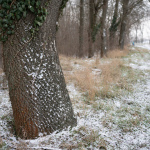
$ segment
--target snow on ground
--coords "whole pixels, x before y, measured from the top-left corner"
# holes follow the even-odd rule
[[[9,124],[12,120],[12,113],[11,104],[9,100],[8,91],[0,91],[0,149],[2,144],[4,149],[14,149],[18,148],[23,149],[50,149],[54,150],[63,149],[81,149],[96,150],[100,149],[117,150],[150,150],[150,53],[142,53],[133,53],[130,58],[131,60],[128,65],[136,71],[138,70],[142,71],[141,78],[138,79],[136,84],[133,87],[134,91],[126,95],[115,98],[107,99],[109,98],[103,99],[97,97],[94,103],[88,104],[85,103],[85,99],[73,83],[69,83],[67,86],[73,105],[75,114],[77,115],[77,119],[78,125],[72,129],[68,128],[68,130],[57,133],[57,131],[51,134],[46,136],[40,137],[34,140],[23,140],[19,139],[17,140],[10,130]],[[135,45],[137,46],[146,49],[150,50],[150,45]],[[132,50],[136,51],[136,47]]]
[[[150,70],[150,61],[149,56],[150,55],[146,54],[142,56],[143,58],[141,60],[137,57],[141,57],[139,54],[134,54],[133,53],[133,57],[135,57],[134,55],[136,55],[136,58],[137,59],[133,59],[131,60],[135,63],[130,63],[130,66],[134,68],[134,69],[149,70]],[[148,44],[143,44],[145,45],[141,44],[136,44],[136,47],[142,48],[148,50],[150,53],[150,45]]]
[[[137,47],[143,48],[149,50],[150,50],[150,44],[146,44],[138,43],[134,45]]]

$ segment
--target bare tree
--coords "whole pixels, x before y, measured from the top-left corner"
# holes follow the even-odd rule
[[[125,33],[125,32],[127,21],[128,8],[129,0],[123,0],[123,12],[121,24],[120,35],[119,43],[120,49],[123,49],[124,47]]]
[[[80,58],[83,57],[83,36],[84,22],[84,0],[80,0],[80,21],[79,34],[79,56]]]
[[[99,28],[100,30],[101,23],[97,23],[97,18],[101,9],[103,5],[103,1],[101,0],[89,0],[89,27],[88,32],[89,30],[88,34],[89,44],[89,49],[88,56],[89,58],[93,56],[94,55],[93,44],[95,42],[96,36],[98,32]]]
[[[89,45],[88,58],[90,58],[94,55],[93,48],[92,35],[93,27],[93,23],[94,19],[93,21],[94,17],[93,19],[94,9],[94,0],[89,0],[89,24],[88,35]]]
[[[101,30],[100,28],[101,32],[101,56],[102,58],[105,54],[106,56],[107,49],[107,45],[106,41],[107,43],[106,38],[106,22],[105,24],[106,20],[106,16],[108,7],[108,0],[103,0],[103,5],[102,9],[103,9],[101,21]]]
[[[119,45],[120,49],[123,49],[124,48],[124,44],[126,32],[126,27],[129,16],[133,10],[134,9],[138,9],[143,2],[143,0],[133,0],[135,1],[128,0],[124,0],[122,1],[123,5],[122,3],[123,12],[121,21],[120,36],[119,41]]]
[[[116,32],[118,29],[118,27],[120,23],[120,18],[118,18],[118,15],[119,11],[118,13],[119,1],[121,0],[115,0],[116,2],[115,3],[115,7],[113,17],[110,28],[109,29],[110,35],[109,40],[110,48],[113,49],[117,46],[114,45],[116,40],[115,41],[116,36]]]
[[[143,18],[145,17],[145,13],[150,14],[146,11],[149,10],[144,6],[143,8],[142,0],[129,0],[126,10],[125,9],[125,4],[124,5],[124,10],[123,8],[123,0],[109,0],[108,5],[108,7],[105,21],[102,21],[103,17],[103,12],[107,9],[101,9],[104,7],[103,2],[103,0],[91,0],[87,1],[84,1],[84,21],[83,44],[83,56],[87,55],[88,57],[92,57],[94,53],[94,52],[98,51],[103,48],[102,47],[102,46],[107,49],[107,50],[116,48],[119,44],[119,39],[124,39],[120,41],[123,41],[122,45],[126,44],[129,40],[129,36],[130,30],[134,25],[135,24]],[[80,38],[82,43],[82,39],[79,35],[82,25],[80,26],[81,20],[80,13],[82,11],[78,11],[81,9],[80,4],[81,1],[72,1],[70,0],[64,12],[64,14],[60,21],[61,25],[59,31],[58,29],[57,37],[58,41],[57,43],[58,49],[61,54],[76,56],[79,56],[79,50],[82,44],[81,44],[80,43]],[[105,26],[105,30],[106,38],[103,43],[103,35],[104,35],[102,31],[103,26]],[[128,2],[124,0],[124,4]],[[106,23],[104,24],[106,25],[102,25],[102,22]]]
[[[57,41],[57,45],[58,53],[61,54],[69,56],[79,56],[79,38],[80,18],[80,4],[79,2],[81,1],[75,1],[71,2],[71,1],[72,0],[68,1],[67,5],[64,9],[63,14],[60,18],[59,21],[59,29],[58,29],[56,37]],[[85,56],[85,50],[87,53],[87,50],[88,46],[86,46],[86,51],[85,48],[85,43],[83,46],[83,52]],[[88,44],[87,40],[87,36],[85,40],[85,31],[84,33],[84,39],[83,37],[84,44],[86,40],[86,45],[89,45]],[[84,6],[83,6],[84,8],[86,7]]]

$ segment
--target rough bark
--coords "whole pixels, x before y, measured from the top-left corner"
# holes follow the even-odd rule
[[[93,29],[93,22],[94,8],[94,4],[93,0],[89,0],[89,23],[88,38],[89,47],[88,54],[88,58],[94,57],[92,56],[94,55],[93,48],[92,33]]]
[[[55,45],[56,27],[56,23],[58,19],[59,10],[62,0],[51,0],[48,6],[45,6],[45,2],[48,0],[41,0],[43,6],[47,8],[48,12],[47,19],[39,29],[39,30],[33,38],[31,36],[30,30],[32,27],[35,16],[29,12],[25,19],[22,18],[16,25],[16,30],[14,35],[9,37],[7,42],[5,42],[3,46],[4,68],[8,82],[10,99],[12,104],[13,112],[17,134],[22,138],[29,139],[33,138],[38,137],[39,133],[45,133],[49,134],[56,130],[60,130],[65,128],[69,126],[76,126],[76,120],[74,116],[72,106],[66,86],[62,70],[60,65],[58,56],[57,51]]]
[[[107,50],[106,35],[106,22],[105,24],[106,20],[106,16],[108,7],[108,0],[103,0],[103,8],[101,9],[103,9],[101,21],[101,30],[100,28],[101,32],[101,57],[105,57],[103,56],[106,55]]]
[[[124,47],[125,34],[127,21],[128,17],[128,8],[129,0],[123,0],[123,14],[121,22],[120,36],[119,41],[119,45],[120,49],[123,49]]]
[[[84,0],[80,0],[80,21],[79,34],[79,56],[80,58],[83,57],[83,36],[84,22]]]

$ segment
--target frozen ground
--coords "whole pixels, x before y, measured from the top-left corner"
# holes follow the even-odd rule
[[[63,149],[75,149],[96,150],[100,149],[117,150],[150,150],[150,45],[135,45],[143,49],[147,49],[147,52],[139,53],[133,53],[130,57],[125,59],[130,60],[128,65],[132,67],[136,73],[139,69],[141,72],[141,76],[137,79],[137,83],[133,85],[134,89],[131,93],[116,98],[106,99],[97,98],[95,102],[90,104],[85,103],[85,99],[81,94],[79,90],[75,88],[74,84],[70,83],[67,85],[73,105],[75,113],[77,116],[78,125],[72,129],[68,128],[67,132],[66,130],[59,133],[56,132],[50,135],[33,140],[26,140],[16,139],[12,133],[12,124],[13,120],[12,115],[11,105],[9,100],[8,91],[0,91],[0,149],[39,149],[50,149],[54,150]],[[136,47],[133,49],[136,50]]]

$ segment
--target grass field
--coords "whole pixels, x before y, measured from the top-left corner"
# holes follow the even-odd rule
[[[106,58],[101,59],[97,56],[90,59],[80,59],[62,56],[60,56],[60,60],[70,96],[77,119],[78,125],[71,129],[69,127],[66,131],[58,132],[60,133],[55,132],[50,135],[40,137],[34,140],[23,140],[15,138],[11,105],[9,99],[8,90],[0,90],[0,149],[39,149],[62,149],[69,150],[73,149],[82,150],[97,150],[101,149],[108,150],[150,150],[150,46],[141,45],[137,47],[128,47],[123,51],[116,50],[109,53]]]

